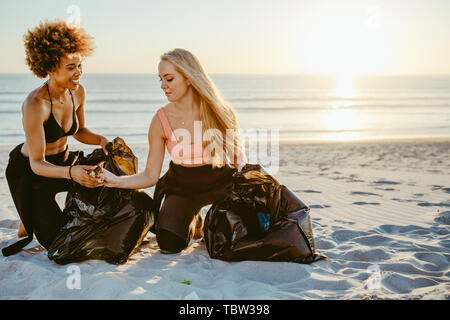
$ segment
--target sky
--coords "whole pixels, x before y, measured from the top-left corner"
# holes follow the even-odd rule
[[[174,48],[183,48],[192,52],[198,57],[208,73],[217,74],[323,74],[347,76],[358,75],[450,75],[450,1],[446,0],[326,0],[307,1],[295,0],[192,0],[188,1],[176,0],[167,1],[139,0],[78,1],[74,0],[1,0],[0,5],[0,41],[2,48],[0,55],[0,73],[29,73],[25,60],[23,35],[42,21],[59,19],[75,21],[79,10],[80,23],[95,39],[97,48],[93,56],[86,59],[84,70],[90,73],[156,73],[160,55]],[[77,6],[75,11],[67,10],[73,5]]]

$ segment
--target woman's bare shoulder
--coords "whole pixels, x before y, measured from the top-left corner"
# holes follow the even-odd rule
[[[150,127],[149,130],[149,134],[155,136],[159,136],[163,139],[165,138],[164,134],[164,130],[161,121],[157,112],[155,112],[151,121]]]
[[[159,108],[158,110],[163,109],[165,113],[170,112],[172,111],[171,107],[171,103],[169,103]]]
[[[50,106],[49,108],[50,101],[45,98],[44,93],[44,87],[39,87],[29,93],[22,105],[22,113],[25,114],[29,112],[33,112],[33,115],[37,115],[37,113],[45,113],[49,112]]]
[[[80,83],[77,89],[71,92],[76,100],[77,101],[84,101],[86,96],[86,90],[84,86]]]

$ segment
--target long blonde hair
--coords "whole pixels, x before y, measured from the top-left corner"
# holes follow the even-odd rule
[[[200,112],[200,116],[202,123],[202,135],[206,133],[206,138],[211,141],[209,147],[214,150],[214,155],[211,156],[211,161],[212,167],[219,167],[236,162],[239,164],[246,163],[245,148],[238,130],[239,128],[237,118],[233,109],[224,99],[221,94],[203,68],[197,57],[185,49],[177,48],[161,55],[161,60],[165,60],[172,63],[175,67],[183,76],[189,80],[199,101]],[[232,145],[228,140],[224,142],[222,137],[227,137],[227,130],[232,129],[234,133]]]

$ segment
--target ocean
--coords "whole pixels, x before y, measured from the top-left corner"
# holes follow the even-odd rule
[[[450,77],[440,76],[432,77],[378,76],[350,78],[346,77],[284,75],[210,75],[226,100],[235,108],[241,132],[245,137],[256,132],[259,137],[268,137],[276,133],[280,142],[297,142],[361,140],[450,137]],[[129,143],[145,143],[150,122],[157,109],[167,104],[157,74],[83,74],[81,81],[87,91],[87,98],[85,107],[87,128],[112,139],[120,135]],[[13,145],[23,142],[25,138],[21,120],[21,105],[30,91],[43,84],[45,80],[26,74],[0,74],[0,145]]]

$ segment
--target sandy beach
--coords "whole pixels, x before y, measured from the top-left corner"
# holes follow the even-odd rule
[[[154,233],[148,233],[146,240],[134,253],[125,265],[113,265],[97,260],[63,266],[57,265],[48,259],[46,252],[35,240],[17,255],[6,257],[0,256],[0,299],[296,299],[450,299],[450,232],[450,138],[437,141],[396,141],[325,144],[318,143],[281,145],[280,150],[280,168],[275,177],[292,191],[311,208],[311,218],[317,250],[330,258],[309,265],[285,262],[227,262],[210,258],[203,242],[196,240],[181,254],[167,255],[159,252]],[[1,146],[0,151],[0,247],[15,241],[19,220],[4,176],[9,150],[14,146]],[[144,169],[147,150],[147,145],[130,145],[140,160],[140,170]],[[67,280],[74,268],[78,268],[81,280],[79,288],[70,288]],[[62,206],[65,194],[59,194],[57,198]],[[162,173],[167,169],[168,159],[166,155]],[[151,187],[147,193],[154,195]]]

